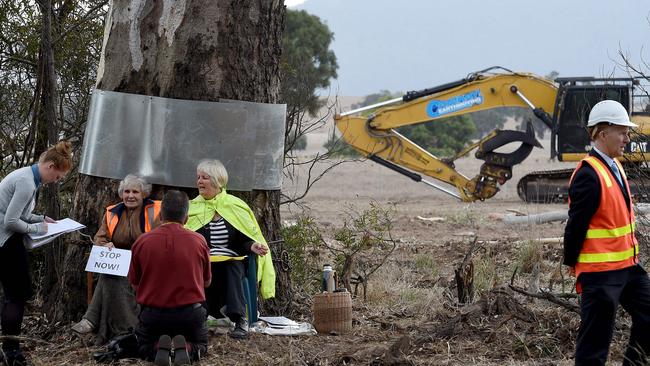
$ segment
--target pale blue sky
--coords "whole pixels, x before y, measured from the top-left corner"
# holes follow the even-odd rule
[[[429,0],[286,0],[291,9],[303,9],[325,21],[336,36],[332,47],[339,61],[338,80],[333,82],[332,94],[361,96],[382,90],[403,91],[425,88],[460,79],[471,72],[498,64],[516,71],[532,72],[543,76],[556,69],[563,76],[605,76],[614,73],[622,77],[625,73],[615,64],[621,62],[619,50],[626,52],[637,65],[643,59],[650,63],[650,0],[548,0],[542,1],[520,0],[502,0],[496,1],[474,0],[439,1]]]

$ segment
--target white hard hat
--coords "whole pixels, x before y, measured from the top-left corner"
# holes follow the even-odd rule
[[[587,127],[592,127],[600,123],[606,122],[611,124],[630,127],[639,127],[630,121],[629,116],[626,110],[619,102],[612,100],[604,100],[594,105],[589,114]]]

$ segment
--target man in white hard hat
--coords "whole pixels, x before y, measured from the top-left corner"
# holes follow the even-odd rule
[[[645,365],[646,355],[650,350],[650,279],[638,260],[639,247],[634,232],[634,214],[628,182],[622,166],[615,158],[622,156],[626,145],[630,142],[629,129],[637,126],[629,120],[629,114],[619,102],[605,99],[592,107],[587,125],[593,147],[589,154],[578,164],[571,178],[569,190],[569,216],[564,235],[564,264],[570,267],[576,278],[576,291],[581,294],[581,323],[577,338],[575,365],[605,365],[615,323],[616,312],[619,302],[632,318],[632,326],[629,344],[622,365]]]

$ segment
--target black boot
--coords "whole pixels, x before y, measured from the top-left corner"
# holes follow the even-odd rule
[[[235,329],[228,333],[231,338],[240,339],[247,339],[248,337],[248,323],[246,318],[245,317],[241,317],[240,319],[235,322]]]
[[[4,361],[7,366],[33,366],[25,357],[20,349],[17,350],[4,351],[5,357]]]

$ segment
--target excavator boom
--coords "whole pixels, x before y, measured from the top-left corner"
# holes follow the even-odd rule
[[[358,110],[335,116],[336,125],[344,140],[362,154],[372,160],[417,180],[422,181],[464,201],[485,200],[498,192],[498,186],[511,178],[511,167],[526,158],[534,146],[541,146],[535,137],[531,126],[525,132],[496,130],[464,151],[463,155],[476,148],[476,157],[486,161],[478,175],[471,179],[456,171],[452,161],[438,158],[394,130],[398,127],[439,120],[444,118],[501,107],[523,107],[532,108],[537,116],[550,126],[552,113],[558,89],[552,82],[531,74],[509,72],[489,75],[488,70],[471,74],[467,78],[437,87],[408,93],[400,99],[389,101],[391,105],[378,110],[367,117],[354,115]],[[521,147],[509,155],[493,151],[511,142],[522,142]],[[456,189],[449,190],[422,179],[421,174],[451,185]]]

